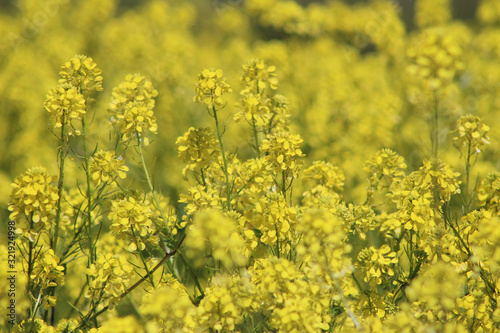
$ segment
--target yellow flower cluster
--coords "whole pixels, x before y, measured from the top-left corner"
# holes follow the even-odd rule
[[[393,0],[373,0],[352,5],[345,1],[248,0],[239,4],[216,0],[213,6],[203,6],[201,1],[144,0],[128,6],[117,0],[90,0],[48,5],[36,0],[22,0],[14,11],[0,11],[0,29],[10,43],[0,44],[1,143],[0,198],[8,201],[10,178],[28,165],[47,165],[51,169],[34,168],[16,178],[10,204],[9,245],[0,248],[10,256],[0,262],[9,267],[16,256],[16,323],[0,318],[0,326],[15,331],[80,332],[162,332],[185,333],[220,332],[461,332],[496,332],[500,330],[500,176],[498,172],[499,132],[485,125],[498,119],[500,83],[500,8],[496,0],[482,0],[475,18],[462,19],[456,0],[416,0],[413,25]],[[104,86],[100,68],[106,69],[106,80],[117,82],[138,68],[149,76],[129,75],[112,92],[109,107],[95,96]],[[103,64],[99,68],[89,56],[64,57],[76,49],[84,49]],[[46,119],[55,124],[56,143],[46,139]],[[59,86],[49,92],[44,105],[47,112],[37,113],[55,76]],[[142,149],[156,131],[158,138],[146,157]],[[232,79],[241,84],[239,94],[230,96]],[[10,296],[0,293],[0,304],[6,311]],[[196,77],[193,69],[223,65],[225,69],[205,69]],[[202,114],[191,101],[198,102],[209,110]],[[6,271],[0,287],[8,290]],[[154,108],[177,111],[154,113]]]
[[[240,79],[241,83],[244,87],[240,93],[243,95],[250,93],[256,95],[263,95],[266,90],[274,90],[278,89],[278,80],[275,73],[276,67],[274,66],[267,66],[263,60],[259,59],[253,59],[247,64],[243,66],[243,74]]]
[[[216,189],[212,188],[207,188],[203,186],[199,185],[198,186],[192,187],[188,189],[189,195],[181,194],[180,197],[179,203],[184,203],[188,205],[184,208],[186,215],[186,219],[194,214],[199,211],[211,208],[221,208],[221,203],[225,199],[219,197],[219,194]]]
[[[374,157],[369,160],[365,165],[364,168],[370,175],[368,180],[369,184],[369,190],[376,190],[387,189],[395,182],[400,182],[405,176],[405,171],[407,167],[403,157],[402,157],[390,149],[382,149],[377,152]]]
[[[139,74],[131,75],[130,73],[119,86],[113,89],[111,102],[109,105],[109,110],[113,115],[110,121],[117,126],[122,135],[123,142],[128,142],[134,137],[143,141],[145,145],[149,145],[149,139],[145,136],[148,131],[155,134],[157,133],[157,124],[153,109],[155,105],[155,98],[159,93],[153,86],[152,82]]]
[[[487,136],[489,128],[479,117],[474,115],[469,114],[461,117],[457,121],[456,132],[453,140],[455,145],[460,149],[464,146],[468,147],[469,152],[467,153],[470,155],[476,153],[480,153],[482,147],[489,143],[489,139]]]
[[[429,89],[434,91],[445,87],[451,83],[456,73],[464,68],[463,62],[461,61],[462,49],[452,34],[448,34],[444,31],[436,28],[426,30],[419,35],[415,39],[406,52],[410,62],[407,68],[407,72],[411,75],[423,79]]]
[[[59,74],[61,78],[59,81],[60,85],[68,84],[78,89],[80,93],[88,93],[92,91],[103,91],[102,84],[103,78],[101,75],[102,72],[92,58],[84,55],[77,55],[62,65]]]
[[[391,251],[391,248],[385,244],[378,249],[373,247],[365,248],[358,254],[356,266],[363,269],[364,277],[364,281],[375,285],[379,285],[387,281],[394,276],[394,271],[393,269],[396,263],[398,263],[398,259],[395,252]]]
[[[267,245],[277,245],[283,248],[284,252],[288,250],[289,244],[282,244],[282,242],[293,238],[293,228],[296,222],[297,216],[297,211],[295,207],[289,205],[281,193],[271,192],[261,198],[255,203],[255,208],[247,213],[246,217],[250,225],[254,228],[258,229],[260,234],[260,241]]]
[[[329,304],[328,296],[320,295],[320,289],[310,285],[304,278],[304,274],[291,262],[283,258],[271,257],[264,259],[259,259],[255,263],[249,270],[252,281],[255,286],[256,299],[263,314],[270,317],[270,321],[274,328],[279,332],[319,332],[321,329],[328,330],[328,316],[323,317],[322,314]],[[318,302],[319,298],[323,302]]]
[[[419,0],[416,2],[415,9],[416,15],[415,19],[417,24],[420,28],[424,28],[443,24],[447,23],[451,18],[451,7],[450,0]]]
[[[317,209],[305,212],[303,216],[297,223],[297,231],[301,233],[301,241],[297,248],[297,255],[308,266],[305,270],[310,278],[321,279],[325,279],[327,283],[333,284],[335,280],[341,279],[353,269],[347,256],[351,252],[351,247],[346,241],[346,235],[340,218],[323,209]]]
[[[129,251],[144,250],[146,247],[146,243],[157,245],[159,241],[158,237],[155,235],[156,227],[153,223],[154,215],[150,205],[149,199],[145,198],[140,195],[136,196],[131,195],[121,199],[113,200],[111,204],[111,211],[107,217],[112,223],[110,228],[113,233],[131,241],[128,247]]]
[[[393,197],[398,207],[398,218],[405,229],[417,231],[421,229],[426,229],[436,225],[436,219],[440,218],[440,210],[441,205],[450,200],[451,195],[460,192],[458,179],[459,173],[453,171],[450,165],[438,160],[425,160],[423,166],[406,177],[393,191]]]
[[[52,226],[52,219],[54,215],[58,198],[57,188],[53,186],[54,177],[50,176],[45,167],[35,167],[28,170],[24,173],[16,177],[12,186],[11,200],[7,209],[11,212],[9,219],[16,221],[25,221],[26,225],[23,224],[22,229],[26,229],[27,234],[25,236],[29,237],[31,241],[35,241],[32,237],[31,233],[37,233],[43,230],[49,231]]]
[[[156,329],[160,332],[168,333],[171,332],[183,332],[183,328],[191,323],[196,313],[196,308],[192,303],[186,291],[178,288],[172,284],[165,284],[150,294],[146,294],[143,298],[141,309],[143,314],[154,320]],[[178,281],[176,284],[180,284]]]
[[[99,186],[103,183],[113,182],[117,177],[124,179],[126,178],[126,173],[129,169],[125,164],[124,158],[116,158],[116,154],[115,151],[108,151],[100,150],[93,155],[90,159],[89,172],[90,170],[91,177],[95,185]]]
[[[226,93],[233,93],[230,85],[226,83],[226,80],[221,69],[204,69],[198,76],[195,85],[195,89],[196,95],[193,100],[198,103],[205,104],[208,108],[210,114],[213,108],[219,109],[225,106],[226,103],[221,96]]]
[[[177,139],[176,144],[178,152],[178,156],[186,165],[182,172],[184,177],[186,178],[189,171],[194,172],[196,176],[203,177],[203,171],[213,163],[217,163],[220,153],[217,140],[213,132],[210,128],[200,128],[196,129],[191,127],[185,134]]]
[[[265,154],[265,158],[270,168],[278,174],[284,173],[285,177],[296,178],[298,171],[302,165],[302,161],[298,158],[305,156],[300,149],[303,141],[299,134],[295,135],[292,135],[287,132],[281,132],[270,136],[270,137],[262,142],[260,148],[261,152]]]
[[[197,324],[204,330],[211,328],[220,331],[234,331],[237,325],[243,321],[243,315],[241,307],[238,306],[239,301],[235,299],[235,295],[232,291],[233,288],[231,279],[225,278],[216,278],[216,282],[206,289],[206,293],[197,310],[197,317],[196,315]]]
[[[479,206],[491,212],[496,216],[500,215],[500,173],[489,173],[481,182],[478,188],[477,193],[479,202]]]
[[[132,276],[133,268],[127,261],[125,257],[118,254],[108,253],[105,254],[99,253],[97,259],[86,271],[86,273],[89,277],[89,286],[86,297],[90,298],[96,302],[103,300],[102,305],[113,307],[121,298],[121,296],[126,290],[128,283]]]
[[[217,262],[222,263],[225,267],[242,266],[246,264],[244,242],[240,235],[238,235],[235,221],[225,216],[219,211],[215,209],[211,209],[197,213],[188,229],[188,236],[185,241],[186,251],[186,255],[193,260],[195,265],[199,267],[206,266],[205,257],[211,257]]]
[[[42,246],[37,248],[32,252],[36,253],[36,259],[30,276],[29,277],[34,285],[43,289],[50,287],[59,286],[64,285],[64,267],[60,265],[60,259],[55,255],[53,250],[46,246]]]
[[[44,104],[45,109],[51,114],[51,118],[55,119],[55,128],[62,128],[63,126],[69,126],[68,135],[80,135],[82,132],[74,127],[73,120],[81,120],[86,112],[86,103],[83,95],[79,92],[78,88],[69,84],[65,83],[49,91]]]

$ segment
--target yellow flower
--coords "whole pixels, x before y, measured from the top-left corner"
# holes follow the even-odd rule
[[[87,269],[86,274],[90,277],[89,282],[89,288],[86,295],[87,298],[92,298],[95,302],[103,300],[102,304],[105,306],[109,305],[112,308],[116,303],[120,301],[120,297],[126,290],[129,281],[132,276],[133,268],[128,262],[126,258],[117,254],[108,253],[105,255],[98,253],[97,261]]]
[[[103,91],[102,82],[103,78],[101,75],[101,70],[97,66],[93,59],[84,55],[77,55],[62,65],[61,70],[59,74],[61,77],[58,84],[70,84],[73,86],[78,88],[81,93],[93,91]]]
[[[156,228],[153,222],[154,215],[148,199],[138,195],[130,195],[124,198],[112,201],[111,211],[108,216],[112,224],[110,228],[114,234],[116,234],[129,240],[130,242],[128,249],[131,251],[144,250],[146,246],[145,242],[155,245],[158,244],[159,239],[155,234]]]
[[[55,121],[54,128],[61,128],[64,124],[68,135],[80,135],[81,131],[74,127],[73,120],[81,120],[86,112],[86,106],[84,96],[79,92],[77,87],[67,83],[63,83],[56,88],[49,91],[49,92],[44,103],[45,110],[49,112]]]
[[[121,84],[113,89],[111,102],[109,106],[109,110],[113,115],[110,121],[117,126],[122,135],[123,142],[127,142],[134,137],[138,138],[143,141],[145,145],[149,145],[149,139],[145,136],[147,131],[156,134],[157,130],[156,118],[153,111],[155,104],[154,98],[158,95],[158,91],[154,89],[151,81],[139,74],[132,75],[130,73]]]
[[[125,165],[125,161],[121,158],[115,158],[115,151],[106,151],[100,150],[90,158],[90,162],[89,169],[92,180],[96,185],[100,185],[102,182],[107,183],[110,181],[114,181],[119,176],[122,180],[126,178],[126,172],[130,169]]]
[[[186,179],[188,171],[202,171],[212,164],[217,162],[220,154],[217,140],[213,132],[210,128],[202,128],[196,129],[191,127],[185,134],[177,139],[176,144],[178,152],[178,155],[186,165],[182,172],[184,177]]]
[[[415,7],[415,18],[417,25],[421,28],[425,28],[431,26],[443,24],[447,23],[451,18],[451,7],[450,0],[417,0]]]
[[[28,223],[33,222],[34,224],[31,228],[29,224],[25,227],[29,228],[28,232],[38,232],[42,230],[50,231],[52,218],[55,214],[56,204],[59,197],[57,192],[57,188],[52,185],[55,178],[49,175],[47,171],[44,167],[35,167],[28,170],[24,173],[18,176],[12,184],[13,189],[11,195],[11,201],[8,208],[11,213],[9,217],[12,220],[19,220],[22,216]]]
[[[245,245],[243,240],[237,232],[236,225],[237,222],[225,216],[219,211],[215,209],[201,211],[197,213],[187,231],[187,237],[185,242],[186,250],[186,255],[192,259],[197,266],[202,266],[205,264],[204,260],[207,255],[220,262],[226,267],[241,266],[246,263],[245,250]]]
[[[395,252],[391,251],[391,249],[388,245],[384,244],[378,250],[373,247],[365,248],[358,254],[356,266],[363,268],[364,277],[364,281],[378,285],[383,283],[383,277],[390,277],[394,276],[394,269],[393,271],[394,264],[398,263],[398,259]]]
[[[298,159],[304,156],[300,148],[303,141],[298,134],[296,135],[291,135],[287,132],[282,132],[273,135],[262,142],[260,149],[262,153],[266,154],[266,159],[270,166],[277,174],[281,174],[283,171],[288,177],[295,178],[303,162]]]
[[[450,84],[456,73],[465,67],[461,60],[462,49],[452,35],[446,33],[442,30],[435,28],[425,30],[419,35],[416,38],[409,48],[407,52],[408,57],[411,63],[407,68],[407,72],[411,75],[423,79],[429,89],[434,91]]]
[[[371,190],[378,189],[388,189],[395,181],[400,182],[405,176],[405,171],[407,167],[404,161],[404,158],[400,156],[396,153],[389,149],[382,149],[377,152],[374,157],[365,164],[364,169],[369,173],[370,177],[368,180],[369,184]]]
[[[53,250],[46,246],[35,247],[34,252],[36,256],[33,261],[34,262],[31,273],[30,278],[35,288],[39,287],[42,289],[55,286],[60,286],[64,285],[64,267],[59,264],[60,259],[55,255]],[[27,260],[26,256],[24,260]]]
[[[222,97],[224,93],[232,93],[232,90],[224,77],[221,69],[204,69],[198,76],[195,85],[195,89],[196,95],[193,99],[194,102],[205,104],[209,109],[210,114],[213,108],[219,109],[225,105],[225,102]]]
[[[276,67],[274,66],[267,66],[263,60],[259,59],[253,59],[247,64],[243,66],[243,74],[240,79],[241,83],[244,87],[240,94],[244,95],[249,93],[259,95],[263,94],[266,89],[276,90],[278,87],[278,80],[275,73]]]
[[[457,122],[456,130],[454,132],[456,133],[453,139],[455,146],[460,149],[464,146],[469,147],[469,155],[481,152],[481,148],[487,144],[489,144],[489,139],[487,136],[489,130],[489,126],[485,125],[480,118],[474,115],[469,114],[461,117]]]

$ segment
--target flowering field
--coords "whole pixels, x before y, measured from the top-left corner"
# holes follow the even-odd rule
[[[356,4],[338,1],[246,0],[159,0],[137,1],[99,0],[18,0],[4,5],[0,13],[0,204],[0,332],[415,332],[500,332],[500,1],[481,0],[472,20],[458,20],[448,0],[416,0],[413,22],[403,21],[402,8],[392,0],[372,0]]]

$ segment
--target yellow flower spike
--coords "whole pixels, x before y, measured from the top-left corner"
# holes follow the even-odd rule
[[[54,128],[61,128],[64,124],[66,127],[66,131],[65,135],[80,135],[80,130],[74,127],[73,121],[81,121],[81,120],[86,112],[86,103],[83,95],[79,93],[77,87],[74,86],[68,83],[62,83],[57,88],[50,90],[44,103],[44,107],[51,115],[51,117],[55,122]]]
[[[103,91],[102,82],[103,78],[101,75],[101,70],[97,66],[93,59],[84,55],[77,55],[64,64],[63,64],[59,73],[61,77],[58,84],[69,84],[78,88],[80,93],[88,93],[92,91]]]
[[[138,138],[146,147],[149,143],[149,139],[145,136],[148,132],[156,134],[157,130],[156,118],[153,111],[155,104],[155,98],[159,93],[153,86],[150,80],[139,74],[131,75],[130,73],[121,84],[113,89],[111,102],[109,105],[109,110],[113,115],[111,119],[112,123],[117,126],[122,135],[122,142],[127,143],[133,138]]]
[[[59,197],[57,188],[51,184],[56,178],[49,175],[45,167],[35,167],[29,169],[24,173],[16,177],[12,184],[11,200],[7,209],[11,212],[9,219],[16,221],[24,221],[20,226],[21,233],[27,237],[32,232],[50,231],[52,217],[55,216],[55,209],[57,201]],[[35,223],[33,230],[29,230],[29,218]]]
[[[195,85],[195,89],[196,95],[193,99],[194,102],[205,104],[209,109],[210,114],[213,108],[220,109],[225,105],[225,101],[222,99],[222,95],[226,93],[233,93],[230,85],[226,83],[226,79],[223,77],[223,73],[221,69],[204,69],[198,76]]]

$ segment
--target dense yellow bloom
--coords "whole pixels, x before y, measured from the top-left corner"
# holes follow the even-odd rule
[[[38,318],[37,317],[34,321],[34,323],[32,319],[26,320],[24,320],[20,323],[14,327],[13,332],[18,333],[27,333],[28,329],[30,332],[43,333],[54,333],[54,327],[46,324],[42,319]]]
[[[463,294],[465,279],[457,273],[451,265],[439,261],[430,266],[428,270],[413,281],[407,289],[407,293],[409,300],[423,304],[430,310],[441,311],[439,310],[449,311],[454,308],[456,299]]]
[[[49,287],[60,286],[64,285],[64,267],[60,265],[59,258],[55,255],[53,250],[47,246],[43,245],[38,247],[33,251],[36,255],[31,273],[29,277],[35,288],[40,287],[41,289],[45,289]],[[26,261],[29,258],[25,257]]]
[[[147,294],[144,296],[141,308],[142,313],[148,317],[153,319],[159,332],[169,333],[172,332],[183,332],[183,327],[192,323],[196,312],[196,308],[192,303],[186,291],[182,292],[172,285],[166,284],[154,290],[151,294]]]
[[[282,194],[277,192],[271,192],[263,196],[254,203],[255,207],[253,210],[247,212],[246,217],[252,228],[258,229],[260,234],[260,241],[267,245],[274,245],[278,243],[286,251],[287,247],[283,245],[292,240],[294,236],[293,229],[296,222],[297,214],[296,208],[288,204]]]
[[[209,112],[212,112],[211,108],[220,109],[226,104],[222,97],[224,93],[233,93],[230,85],[226,83],[226,80],[221,69],[204,69],[198,76],[195,85],[196,96],[193,98],[194,102],[205,104],[209,108]]]
[[[197,212],[205,209],[214,208],[220,209],[225,198],[220,198],[217,190],[211,187],[207,188],[203,186],[199,185],[198,186],[189,188],[188,191],[188,195],[182,194],[181,193],[179,202],[188,204],[184,209],[186,213],[185,219],[193,215]]]
[[[213,163],[217,163],[220,154],[218,142],[213,132],[210,128],[200,128],[196,129],[191,127],[185,134],[177,139],[176,144],[178,155],[186,165],[182,173],[186,179],[188,171],[202,171]]]
[[[100,150],[90,158],[90,162],[89,169],[92,180],[94,184],[99,185],[104,182],[105,183],[112,181],[118,177],[122,179],[126,179],[126,173],[129,169],[125,164],[124,158],[115,158],[115,151],[106,151]]]
[[[451,18],[451,7],[450,0],[417,0],[415,7],[415,17],[417,25],[421,28],[424,28],[436,25],[444,24],[448,22]]]
[[[187,237],[185,242],[186,250],[186,255],[194,261],[195,265],[202,266],[206,263],[204,260],[207,255],[220,262],[226,267],[238,266],[242,266],[246,263],[244,241],[237,232],[235,221],[225,216],[219,211],[215,209],[202,211],[197,213],[187,231]]]
[[[481,149],[484,145],[489,144],[489,139],[487,135],[489,130],[489,126],[485,125],[482,120],[478,117],[474,115],[469,114],[461,117],[457,122],[455,133],[453,140],[455,145],[460,149],[464,146],[468,147],[469,151],[469,155],[481,152]]]
[[[481,182],[477,190],[477,193],[480,207],[483,207],[497,216],[500,214],[500,173],[495,172],[488,175]]]
[[[365,164],[364,169],[369,173],[370,177],[368,180],[369,184],[371,190],[378,189],[388,189],[394,182],[398,182],[405,177],[406,164],[403,157],[400,156],[396,153],[389,149],[380,150]]]
[[[461,61],[462,49],[453,36],[435,28],[426,30],[416,37],[414,41],[407,50],[407,55],[411,62],[407,69],[409,74],[423,79],[426,83],[428,88],[432,90],[436,90],[441,88],[450,84],[457,72],[464,68],[463,62]]]
[[[328,283],[332,284],[334,280],[342,278],[351,271],[351,265],[347,255],[351,250],[351,246],[346,242],[347,238],[342,225],[342,222],[339,217],[332,214],[326,210],[315,209],[307,211],[297,224],[297,231],[301,233],[301,241],[297,247],[297,253],[300,259],[304,261],[307,265],[310,277],[325,279]]]
[[[394,276],[394,264],[398,263],[398,259],[395,252],[391,251],[391,249],[386,243],[378,249],[373,247],[365,248],[358,254],[356,266],[363,269],[364,277],[364,281],[378,285],[382,284],[384,282],[383,277],[389,278]]]
[[[272,95],[272,90],[277,89],[277,79],[271,76],[274,71],[274,66],[267,69],[258,67],[265,66],[262,61],[255,61],[244,67],[244,73],[241,79],[243,86],[242,90],[240,91],[241,99],[238,105],[240,111],[234,115],[235,120],[245,119],[258,133],[263,132],[267,134],[278,131],[283,131],[287,129],[287,118],[290,116],[289,111],[289,103],[285,96],[278,94]]]
[[[234,331],[237,324],[241,323],[244,320],[241,306],[239,306],[240,301],[235,298],[239,295],[234,292],[235,290],[234,279],[223,276],[219,276],[215,277],[215,283],[205,290],[205,296],[197,309],[197,314],[196,319],[199,325],[204,329],[211,328],[218,331]]]
[[[101,72],[92,58],[84,55],[77,55],[62,65],[61,70],[59,74],[61,77],[58,84],[69,84],[78,88],[80,93],[95,91],[103,91],[102,84],[103,77],[101,76]]]
[[[306,332],[310,333],[321,332],[329,329],[329,325],[323,322],[323,318],[312,310],[311,312],[311,305],[306,302],[302,299],[293,298],[285,301],[284,307],[275,309],[272,316],[271,323],[277,330],[277,332],[283,333],[294,332]]]
[[[409,175],[398,185],[393,190],[393,197],[399,209],[398,218],[404,226],[405,229],[417,231],[431,227],[436,224],[435,220],[440,218],[439,212],[443,204],[449,201],[452,195],[460,193],[458,177],[459,173],[453,171],[450,165],[438,160],[424,160],[423,166]]]
[[[22,230],[27,228],[28,233],[44,230],[49,231],[53,222],[51,218],[55,215],[56,204],[59,197],[57,192],[57,188],[52,185],[55,178],[50,175],[44,167],[35,167],[28,170],[24,173],[16,177],[12,185],[13,189],[11,195],[11,199],[8,209],[12,212],[9,217],[12,220],[27,220],[28,225],[23,225]],[[30,225],[32,221],[35,225]],[[32,237],[28,237],[33,241]]]
[[[109,110],[113,115],[110,121],[117,126],[122,135],[122,141],[127,142],[134,137],[144,140],[145,145],[149,144],[149,139],[145,136],[147,131],[156,134],[157,130],[156,118],[153,111],[155,104],[155,98],[159,93],[153,86],[152,82],[139,74],[131,75],[130,73],[121,84],[113,89],[111,102],[109,105]]]
[[[129,251],[144,250],[147,242],[154,245],[158,244],[159,238],[155,235],[156,227],[153,223],[153,219],[154,215],[148,199],[139,195],[135,197],[131,195],[122,199],[112,200],[111,213],[107,216],[112,223],[110,228],[113,233],[130,240]]]
[[[244,87],[240,94],[244,95],[250,93],[255,95],[259,95],[263,94],[266,89],[275,90],[278,88],[278,80],[275,74],[276,66],[267,66],[263,60],[259,59],[254,59],[250,61],[250,62],[243,66],[243,74],[240,79],[241,83]]]
[[[86,273],[89,277],[89,288],[86,295],[87,298],[91,298],[96,302],[102,299],[102,305],[112,307],[121,300],[120,296],[125,292],[132,275],[133,267],[128,263],[126,258],[117,254],[108,253],[106,254],[98,253],[98,257],[94,264],[93,264],[87,269]]]
[[[342,193],[345,180],[345,177],[342,171],[337,166],[333,166],[331,163],[323,161],[314,161],[311,166],[304,170],[304,180],[309,180],[313,183],[314,187],[319,186],[323,186],[333,191],[338,193]]]
[[[56,88],[50,90],[44,103],[44,109],[51,114],[51,118],[55,120],[54,128],[60,128],[64,125],[69,136],[70,135],[80,135],[81,131],[75,128],[73,122],[75,120],[81,120],[86,112],[86,103],[83,95],[79,92],[77,87],[67,83],[63,83]]]
[[[305,156],[302,152],[300,148],[303,141],[299,135],[291,135],[287,132],[282,132],[273,135],[261,143],[260,149],[262,153],[266,154],[266,159],[269,164],[270,168],[278,174],[284,173],[291,178],[296,178],[298,171],[302,165],[302,161],[298,158]]]

